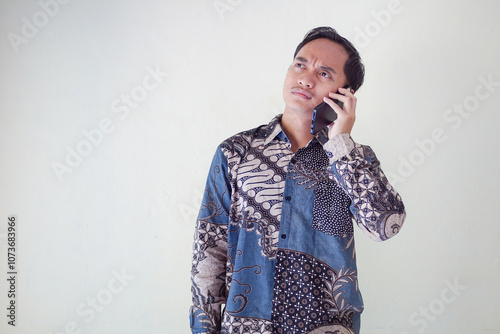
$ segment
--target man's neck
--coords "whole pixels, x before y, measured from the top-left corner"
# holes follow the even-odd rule
[[[285,111],[281,120],[281,126],[286,135],[290,141],[291,145],[291,149],[294,154],[298,149],[306,146],[309,141],[314,137],[310,132],[311,124],[311,119],[302,115],[297,115],[293,113],[289,112]]]

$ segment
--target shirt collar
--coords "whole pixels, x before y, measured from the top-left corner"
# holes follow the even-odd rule
[[[263,130],[265,139],[264,144],[267,145],[273,140],[277,137],[279,139],[289,143],[289,140],[286,135],[281,126],[281,121],[283,114],[279,114],[273,118],[268,124],[264,126]],[[328,127],[318,132],[315,137],[317,141],[323,145],[328,141]]]
[[[273,140],[277,137],[287,142],[289,142],[281,126],[281,121],[283,114],[279,114],[273,118],[268,125],[266,125],[264,130],[267,134],[265,138],[264,144],[267,145]]]

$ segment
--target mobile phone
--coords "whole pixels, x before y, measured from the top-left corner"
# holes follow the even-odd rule
[[[323,102],[314,108],[312,117],[311,128],[310,132],[314,135],[326,127],[331,123],[337,119],[337,113],[325,102]],[[343,103],[336,99],[331,99],[341,108],[343,108]],[[343,88],[349,88],[348,86]]]

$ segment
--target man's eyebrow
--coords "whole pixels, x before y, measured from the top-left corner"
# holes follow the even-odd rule
[[[300,57],[296,57],[295,59],[301,62],[307,63],[308,61],[308,60],[304,58],[299,56]]]
[[[320,66],[320,69],[336,74],[338,73],[332,67],[326,66]],[[295,59],[300,62],[306,63],[310,62],[308,60],[304,58],[299,56],[300,57],[296,57]]]
[[[332,68],[328,66],[320,66],[320,67],[322,70],[336,74],[338,73]]]

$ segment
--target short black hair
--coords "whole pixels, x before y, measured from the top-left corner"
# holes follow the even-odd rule
[[[330,27],[318,27],[309,31],[301,42],[297,47],[294,54],[294,58],[295,58],[300,49],[305,45],[310,42],[317,39],[324,38],[332,41],[344,47],[348,54],[348,59],[345,64],[344,70],[347,80],[346,84],[356,91],[360,88],[364,81],[365,69],[358,52],[352,43],[345,38],[338,34],[336,30]]]

